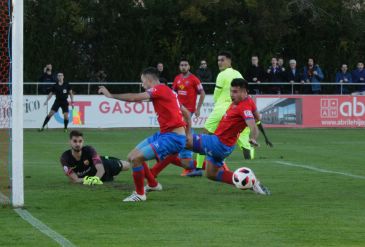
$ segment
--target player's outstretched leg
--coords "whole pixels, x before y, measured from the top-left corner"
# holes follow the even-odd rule
[[[262,195],[271,195],[271,193],[269,189],[260,182],[254,174],[253,174],[255,179],[255,183],[254,181],[252,189],[255,193]]]
[[[207,166],[206,172],[208,179],[233,185],[233,179],[232,181],[233,172],[228,170],[221,169],[221,165],[218,163],[214,164],[210,161],[208,161]],[[271,195],[271,193],[268,188],[261,183],[256,177],[253,173],[255,180],[252,189],[255,193],[262,195]]]
[[[178,157],[178,155],[174,154],[176,155],[170,155],[163,160],[159,162],[157,162],[151,169],[151,173],[155,176],[153,177],[157,177],[162,170],[166,168],[169,164],[173,164],[180,167],[191,170],[195,168],[195,165],[194,160],[190,159],[182,159]]]
[[[206,172],[207,178],[218,182],[221,182],[233,185],[232,176],[233,176],[233,172],[229,170],[220,169],[221,166],[215,165],[210,161],[208,161],[207,163]]]
[[[171,155],[167,157],[164,160],[160,161],[153,165],[153,166],[150,170],[154,177],[156,178],[162,170],[166,168],[169,164],[173,162],[177,155]]]
[[[205,164],[205,155],[197,154],[196,159],[196,168],[190,172],[186,174],[186,176],[191,177],[199,177],[203,175],[203,168]]]

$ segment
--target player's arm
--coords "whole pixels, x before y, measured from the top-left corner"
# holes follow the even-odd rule
[[[214,90],[213,97],[214,102],[218,102],[217,101],[220,96],[223,89],[223,87],[218,85],[216,85]]]
[[[74,172],[72,172],[66,175],[70,178],[71,182],[76,183],[81,183],[83,182],[83,178],[79,178]]]
[[[95,175],[96,176],[100,178],[98,179],[101,179],[105,173],[105,171],[104,166],[100,157],[96,151],[93,147],[89,146],[89,150],[91,157],[92,160],[95,167],[97,171]]]
[[[50,92],[47,97],[45,103],[44,101],[44,105],[47,105],[48,101],[49,101],[53,94],[53,92]]]
[[[135,93],[117,94],[111,94],[106,87],[102,86],[99,86],[98,94],[102,94],[108,98],[111,98],[123,101],[132,102],[138,102],[148,100],[150,100],[151,97],[149,93],[147,92],[139,93]]]
[[[95,164],[95,169],[96,167],[97,173],[94,175],[100,178],[101,179],[105,173],[105,171],[104,167],[102,163],[98,163],[100,164]]]
[[[224,86],[224,82],[220,73],[217,77],[216,81],[215,90],[214,88],[213,98],[214,102],[218,102],[217,101],[219,97],[222,92]]]
[[[196,111],[195,112],[195,116],[198,117],[200,116],[200,111],[204,101],[206,93],[205,95],[205,93],[204,89],[201,87],[198,92],[199,92],[199,99]]]
[[[189,111],[182,105],[180,105],[180,108],[183,115],[184,119],[187,124],[186,130],[186,134],[187,136],[191,135],[191,125],[192,127],[191,119],[191,115]]]
[[[178,92],[177,83],[177,77],[175,77],[175,78],[172,85],[171,89],[175,92],[177,93]]]
[[[73,107],[74,99],[74,93],[72,89],[69,89],[69,94],[71,102],[71,106]]]
[[[250,144],[252,144],[254,146],[258,146],[257,140],[259,133],[258,128],[257,126],[254,118],[248,118],[246,119],[245,120],[246,124],[250,129]]]
[[[65,175],[69,177],[70,181],[74,183],[81,183],[83,182],[83,178],[80,178],[78,177],[70,166],[67,160],[68,160],[66,154],[63,154],[60,159],[60,162],[63,168]]]
[[[269,140],[267,136],[263,126],[261,122],[260,116],[257,110],[253,112],[254,116],[255,119],[256,123],[256,124],[258,128],[261,132],[263,135],[265,139],[266,144],[271,147],[273,147],[273,145]]]

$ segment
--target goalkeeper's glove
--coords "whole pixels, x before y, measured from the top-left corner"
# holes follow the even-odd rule
[[[83,184],[86,185],[102,185],[103,183],[100,179],[99,177],[95,176],[85,176],[83,180]]]
[[[85,176],[83,179],[83,184],[86,185],[90,185],[90,181],[88,180],[89,178],[89,176]]]

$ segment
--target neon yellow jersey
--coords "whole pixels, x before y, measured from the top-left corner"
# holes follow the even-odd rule
[[[231,68],[227,68],[219,73],[216,80],[216,89],[215,87],[213,98],[214,98],[215,106],[222,104],[224,104],[231,103],[230,90],[231,83],[233,79],[238,78],[243,78],[239,71],[235,70]]]

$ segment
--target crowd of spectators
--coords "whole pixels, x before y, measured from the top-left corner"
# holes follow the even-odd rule
[[[263,66],[259,65],[259,57],[255,55],[251,57],[251,64],[244,75],[245,77],[252,85],[251,93],[258,94],[316,94],[327,93],[328,90],[323,90],[323,86],[324,74],[319,65],[315,62],[314,58],[308,58],[306,65],[302,67],[298,67],[295,59],[290,59],[288,63],[288,68],[285,67],[284,59],[273,57],[271,60],[271,65],[265,70]],[[339,84],[338,86],[334,85],[328,85],[332,88],[335,88],[334,93],[342,94],[359,93],[365,93],[365,85],[355,85],[349,83],[365,83],[365,74],[364,63],[359,62],[356,69],[351,72],[348,69],[347,64],[343,64],[335,76],[335,82]]]
[[[358,62],[355,70],[350,71],[347,64],[342,64],[335,76],[335,81],[339,85],[329,85],[321,84],[324,79],[324,73],[318,64],[316,63],[314,58],[308,58],[307,63],[302,67],[298,67],[296,59],[291,59],[287,62],[288,67],[285,66],[285,62],[283,58],[272,57],[270,66],[265,68],[260,63],[259,57],[256,55],[251,56],[251,64],[243,74],[245,78],[251,83],[251,94],[317,94],[326,93],[349,94],[365,94],[365,71],[363,62]],[[56,81],[51,64],[47,64],[43,69],[43,73],[39,79],[40,85],[38,88],[38,94],[47,94],[52,84]],[[201,60],[197,70],[195,71],[195,75],[203,82],[215,82],[213,74],[208,65],[206,60]],[[162,62],[158,62],[155,67],[158,69],[161,82],[167,84],[173,80],[166,70]],[[93,75],[93,81],[102,82],[106,81],[107,75],[103,69]]]

